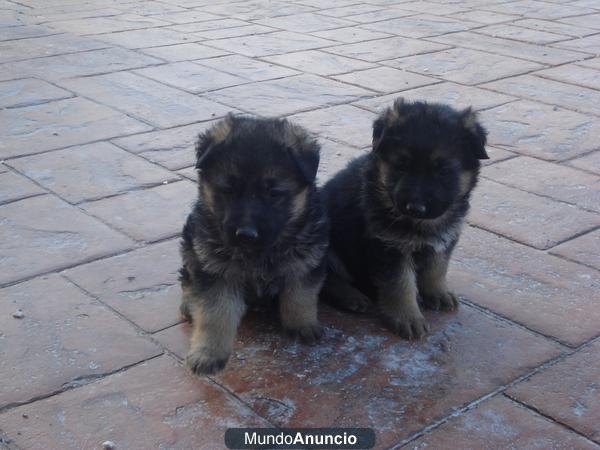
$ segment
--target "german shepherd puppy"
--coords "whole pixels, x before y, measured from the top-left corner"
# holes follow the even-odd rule
[[[183,292],[181,312],[193,325],[190,350],[187,356],[187,365],[197,374],[213,373],[224,368],[232,350],[238,326],[248,304],[278,299],[280,318],[284,329],[312,344],[323,334],[317,318],[318,295],[326,275],[326,254],[328,243],[328,220],[315,185],[320,146],[304,129],[285,120],[253,118],[229,115],[200,136],[196,146],[197,162],[196,167],[199,171],[199,196],[184,226],[181,247],[183,263],[180,279]]]
[[[400,98],[374,121],[372,152],[354,160],[325,185],[324,193],[331,220],[329,270],[323,294],[339,306],[360,311],[368,308],[369,299],[376,299],[385,320],[394,331],[406,339],[421,338],[429,329],[420,309],[417,298],[419,293],[425,308],[453,310],[459,306],[456,296],[447,290],[446,275],[449,259],[459,236],[469,205],[470,194],[477,181],[481,159],[488,159],[485,149],[486,133],[471,109],[458,111],[444,105],[421,102],[409,103]]]

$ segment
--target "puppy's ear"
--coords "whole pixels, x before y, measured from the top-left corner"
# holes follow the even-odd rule
[[[205,132],[199,135],[195,148],[196,152],[196,169],[202,169],[209,155],[213,153],[218,146],[230,139],[233,131],[233,123],[234,119],[233,115],[229,114],[223,119],[216,123]]]
[[[385,109],[374,122],[373,125],[373,131],[372,148],[374,152],[380,149],[382,143],[386,137],[386,130],[389,128],[401,126],[404,124],[407,119],[408,114],[407,107],[410,105],[406,103],[404,98],[400,97],[394,101],[393,107]]]
[[[462,111],[461,122],[467,133],[470,150],[477,159],[490,159],[486,152],[485,147],[487,139],[487,133],[477,120],[477,115],[470,107]]]
[[[288,153],[291,157],[303,178],[309,184],[314,183],[317,174],[320,158],[320,146],[315,138],[310,135],[306,130],[299,126],[286,121],[284,123],[285,145]]]

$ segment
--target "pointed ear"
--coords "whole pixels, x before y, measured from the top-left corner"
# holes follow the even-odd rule
[[[386,116],[382,115],[376,119],[373,124],[372,149],[373,152],[377,152],[379,149],[383,141],[385,132]]]
[[[286,150],[295,164],[304,180],[309,184],[314,183],[317,174],[320,158],[320,146],[316,139],[302,127],[283,119],[279,124],[283,129],[283,137]]]
[[[487,140],[487,133],[486,131],[477,120],[477,115],[470,107],[462,111],[461,123],[467,132],[469,146],[472,153],[477,159],[490,159],[486,152],[485,147]]]
[[[233,123],[234,119],[233,115],[229,114],[223,119],[216,123],[204,133],[200,134],[195,148],[196,152],[196,169],[202,169],[209,155],[213,153],[218,146],[230,139],[233,131]]]
[[[303,178],[307,183],[311,184],[315,181],[318,169],[320,159],[319,146],[314,140],[313,145],[307,146],[303,146],[302,148],[292,147],[287,147],[288,154],[291,156]]]

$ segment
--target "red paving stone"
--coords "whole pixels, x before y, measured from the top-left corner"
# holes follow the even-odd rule
[[[484,231],[473,228],[467,228],[458,244],[450,269],[449,283],[456,292],[474,303],[494,311],[514,321],[573,346],[577,346],[599,335],[600,309],[596,307],[600,298],[598,286],[599,280],[597,271],[561,259]]]
[[[263,416],[279,426],[313,427],[318,426],[351,426],[355,424],[376,428],[379,448],[391,445],[409,436],[427,424],[452,412],[453,408],[469,403],[526,373],[541,363],[559,355],[562,348],[544,339],[496,320],[465,306],[456,314],[430,314],[433,332],[421,343],[409,343],[385,331],[377,318],[345,314],[325,309],[320,320],[328,327],[322,344],[316,347],[305,346],[282,337],[275,320],[266,320],[255,315],[244,322],[234,354],[225,371],[216,378],[218,382],[233,391]],[[157,334],[156,339],[179,356],[185,356],[189,325],[180,325]]]
[[[543,414],[549,416],[587,436],[596,442],[600,443],[600,432],[597,419],[600,413],[600,340],[594,343],[560,362],[540,372],[527,380],[508,390],[508,395],[534,408]]]
[[[210,383],[192,376],[167,356],[163,356],[144,363],[127,371],[115,374],[93,383],[29,405],[14,409],[0,415],[3,433],[12,438],[18,447],[30,449],[98,449],[107,440],[114,442],[117,448],[132,449],[171,448],[212,450],[224,447],[223,436],[226,429],[232,427],[269,426],[244,405]]]
[[[37,397],[50,394],[70,384],[95,376],[112,372],[162,353],[159,347],[138,335],[134,328],[118,318],[107,308],[82,292],[75,286],[57,275],[51,275],[0,290],[2,300],[0,319],[1,340],[11,343],[0,350],[0,377],[3,381],[0,386],[0,409],[11,404],[26,402]],[[22,310],[24,316],[21,320],[12,316],[18,310]]]
[[[208,2],[201,0],[136,1],[0,0],[0,380],[0,448],[98,448],[107,439],[121,448],[223,448],[223,431],[233,425],[373,426],[380,437],[376,447],[437,448],[597,448],[600,414],[597,387],[599,322],[599,177],[600,7],[595,0],[487,0],[375,0],[360,4],[352,0],[233,1]],[[458,314],[428,314],[433,330],[421,343],[408,343],[388,333],[375,317],[349,315],[323,308],[320,315],[328,330],[321,344],[309,348],[282,336],[276,318],[269,322],[253,314],[244,321],[231,363],[214,381],[194,378],[180,365],[190,331],[179,315],[178,236],[197,192],[194,147],[196,137],[229,111],[290,117],[318,135],[322,148],[318,179],[321,185],[356,156],[370,150],[372,118],[399,97],[475,108],[488,132],[488,153],[469,219],[450,266],[449,284],[465,301]],[[24,319],[12,317],[22,307]]]
[[[401,448],[414,450],[447,448],[448,443],[452,441],[452,447],[466,450],[493,449],[521,449],[525,450],[544,449],[564,450],[581,449],[597,449],[597,445],[581,436],[503,397],[499,396],[491,400],[485,401],[475,408],[441,426],[429,434],[406,445]]]

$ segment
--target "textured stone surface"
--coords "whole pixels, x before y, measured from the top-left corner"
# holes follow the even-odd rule
[[[315,347],[306,346],[284,337],[274,318],[252,316],[245,319],[232,358],[224,372],[217,377],[218,382],[234,391],[255,410],[278,426],[300,427],[361,425],[376,428],[378,448],[385,448],[409,436],[427,423],[449,413],[453,407],[466,403],[529,371],[540,363],[559,354],[559,347],[530,333],[492,319],[465,306],[456,314],[430,314],[433,330],[422,342],[409,343],[385,331],[377,318],[366,315],[350,315],[323,308],[321,320],[327,328],[323,343]],[[189,327],[186,323],[155,335],[158,340],[180,356],[185,355]]]
[[[600,225],[600,215],[582,210],[570,205],[532,194],[489,180],[481,180],[472,200],[472,207],[469,217],[469,222],[481,227],[534,247],[541,249],[548,249],[577,234],[591,229]],[[494,173],[495,166],[490,166],[488,172]],[[504,164],[513,164],[511,159]]]
[[[450,266],[449,282],[454,291],[475,303],[487,308],[543,334],[554,337],[572,346],[577,346],[598,335],[597,323],[600,318],[600,312],[595,306],[599,300],[597,271],[569,262],[497,236],[491,233],[473,228],[467,228],[462,236]]]
[[[350,105],[341,105],[328,108],[299,114],[290,116],[290,120],[292,120],[319,134],[320,136],[356,147],[365,147],[370,145],[372,140],[372,124],[376,116],[372,113]]]
[[[199,44],[200,43],[185,43],[183,44],[169,45],[167,46],[144,49],[143,53],[172,62],[187,61],[227,55],[227,52]]]
[[[499,182],[531,192],[541,195],[550,197],[598,212],[600,212],[600,179],[596,176],[587,173],[554,163],[547,162],[528,157],[520,157],[494,165],[485,171],[485,176]]]
[[[190,62],[177,62],[179,63],[170,64],[139,70],[136,73],[163,83],[193,93],[199,93],[247,83],[249,81],[237,76],[222,72]]]
[[[18,174],[0,169],[0,204],[1,204],[41,194],[46,192],[41,188],[26,178]]]
[[[168,171],[154,165],[111,144],[102,142],[21,158],[9,161],[10,165],[45,188],[57,194],[62,198],[72,203],[78,203],[83,201],[96,199],[132,190],[177,180],[177,176]]]
[[[592,152],[587,155],[568,161],[568,165],[590,172],[595,173],[600,175],[600,152]]]
[[[53,196],[39,196],[0,206],[0,283],[5,283],[20,280],[37,274],[59,269],[116,252],[133,246],[133,242],[124,236]]]
[[[363,42],[331,47],[327,51],[337,54],[370,62],[375,62],[400,57],[432,52],[438,50],[443,50],[447,46],[414,39],[398,37],[394,37],[380,40]]]
[[[7,110],[0,110],[0,133],[3,137],[0,143],[0,158],[31,154],[78,144],[149,130],[151,127],[143,123],[114,110],[82,98],[74,98],[45,104]]]
[[[387,67],[377,67],[379,68],[368,69],[334,77],[337,80],[356,85],[383,93],[402,91],[425,85],[437,83],[436,79],[406,72]]]
[[[580,112],[595,114],[600,116],[600,92],[595,90],[541,78],[529,75],[517,77],[497,81],[484,85],[486,88],[542,102],[560,106]],[[548,96],[548,92],[552,92],[552,96]]]
[[[295,52],[272,56],[263,58],[266,60],[278,64],[318,75],[336,75],[373,67],[373,64],[315,50],[307,50],[309,51]]]
[[[20,79],[20,80],[0,82],[0,109],[26,106],[49,102],[49,101],[64,99],[74,96],[71,93],[42,81],[33,79]]]
[[[597,269],[600,270],[600,231],[596,230],[578,237],[572,240],[566,242],[552,249],[551,253],[564,257],[573,261],[588,265]]]
[[[542,413],[555,419],[584,434],[596,442],[600,441],[600,431],[597,426],[597,419],[600,413],[600,391],[597,386],[600,378],[600,343],[596,341],[560,362],[540,372],[527,380],[516,385],[508,391],[508,395],[533,407]]]
[[[140,134],[113,140],[115,144],[131,152],[136,153],[152,162],[156,162],[172,170],[190,166],[195,163],[195,153],[194,146],[199,134],[203,132],[215,122],[213,121],[197,124]]]
[[[101,448],[102,443],[108,440],[114,442],[117,448],[190,448],[208,450],[223,447],[223,434],[228,427],[262,427],[269,426],[245,406],[209,382],[192,376],[168,357],[162,356],[89,385],[0,415],[4,432],[15,437],[16,444],[21,448],[40,450],[48,447],[74,450],[84,448]]]
[[[257,23],[268,26],[291,31],[308,33],[316,31],[322,31],[352,25],[353,22],[339,18],[329,17],[312,13],[302,13],[277,17],[258,20]]]
[[[572,64],[553,68],[537,72],[536,75],[571,84],[587,87],[593,89],[600,90],[600,71]]]
[[[161,26],[169,24],[168,22],[147,16],[140,16],[133,14],[123,14],[119,15],[102,17],[94,17],[51,22],[48,26],[52,29],[69,32],[78,35],[91,35],[138,29],[149,28],[157,26]]]
[[[519,101],[504,105],[482,112],[481,117],[484,123],[489,125],[489,132],[488,143],[509,150],[552,161],[568,159],[587,153],[597,148],[597,137],[600,132],[600,125],[596,118],[559,108],[528,101]]]
[[[196,196],[196,185],[186,180],[148,189],[132,191],[122,195],[84,204],[82,208],[137,240],[154,241],[174,236],[180,233],[182,226]]]
[[[468,49],[451,49],[445,51],[399,59],[388,63],[396,67],[411,71],[439,77],[449,81],[453,81],[465,84],[478,84],[483,82],[518,74],[542,68],[540,64]]]
[[[572,38],[570,36],[562,35],[523,27],[513,26],[505,24],[501,24],[477,29],[476,32],[488,35],[489,36],[510,39],[537,44],[546,44],[558,42]]]
[[[105,103],[134,116],[160,127],[169,127],[186,124],[197,121],[208,120],[226,114],[230,109],[218,104],[164,85],[132,73],[120,72],[119,73],[67,80],[61,81],[62,85],[79,93]]]
[[[351,101],[370,94],[371,92],[364,89],[313,75],[300,75],[279,80],[267,81],[247,85],[228,88],[207,95],[208,98],[254,114],[273,116],[292,113]],[[307,96],[308,91],[311,95]]]
[[[448,17],[444,17],[427,14],[416,15],[363,25],[364,28],[376,31],[384,30],[400,36],[415,38],[429,37],[449,33],[467,30],[479,26],[479,24],[465,20],[460,20]]]
[[[86,76],[159,64],[160,60],[149,56],[145,56],[130,50],[118,48],[108,48],[72,54],[59,55],[3,64],[1,68],[0,79],[19,78],[26,76],[42,78],[52,80],[82,76]]]
[[[181,321],[178,306],[181,299],[181,293],[177,276],[181,263],[178,240],[171,240],[121,255],[80,266],[63,273],[66,277],[117,311],[147,332],[153,332],[173,325]]]
[[[558,450],[583,449],[596,449],[595,444],[557,424],[552,423],[542,416],[502,396],[481,403],[478,407],[452,419],[430,433],[408,444],[402,448],[417,450],[428,448],[443,448],[451,441],[453,446],[466,450],[475,450],[483,448],[512,448],[527,449],[550,448]]]
[[[39,37],[29,39],[0,42],[0,63],[23,60],[32,58],[62,54],[72,53],[107,47],[104,43],[92,39],[64,34],[58,34],[56,35]]]
[[[327,46],[333,44],[333,42],[325,39],[299,33],[283,31],[273,33],[231,38],[218,40],[211,40],[204,42],[208,45],[235,53],[241,54],[250,57],[271,55],[303,50],[313,49]]]
[[[200,39],[195,39],[177,31],[164,28],[150,28],[145,29],[126,31],[95,36],[95,38],[109,45],[115,45],[131,49],[136,49],[169,45],[184,43],[188,41],[196,41]]]
[[[431,102],[437,102],[446,103],[456,108],[463,109],[471,106],[475,109],[486,109],[513,101],[514,97],[496,93],[473,87],[447,82],[444,82],[433,85],[412,89],[398,93],[358,101],[354,104],[376,112],[380,111],[384,108],[392,105],[395,99],[402,97],[408,100],[415,101],[423,100]]]
[[[434,41],[449,45],[461,46],[474,49],[532,61],[544,64],[560,64],[578,60],[584,58],[587,54],[570,50],[538,45],[506,39],[498,38],[470,32],[460,32],[432,38]]]
[[[232,55],[218,58],[213,58],[195,62],[201,65],[211,67],[222,72],[230,73],[251,81],[263,81],[273,79],[282,78],[300,73],[298,71],[276,65],[239,55]]]
[[[54,392],[92,376],[111,372],[162,353],[159,347],[138,335],[134,328],[98,302],[87,296],[75,286],[57,275],[50,275],[0,290],[3,300],[0,310],[0,328],[2,332],[2,339],[11,342],[11,346],[3,346],[0,350],[1,359],[0,372],[3,382],[0,388],[0,408],[9,404],[26,402],[38,396]],[[24,319],[14,319],[11,313],[20,308],[24,314]]]

